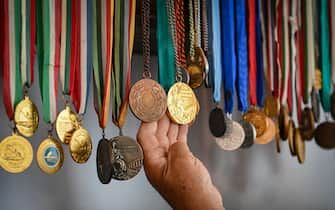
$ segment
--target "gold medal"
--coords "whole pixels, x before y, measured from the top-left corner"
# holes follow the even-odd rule
[[[15,134],[12,135],[7,137],[1,142],[0,147],[0,164],[5,171],[12,173],[20,173],[24,171],[31,165],[33,158],[33,149],[29,141],[22,137]]]
[[[264,133],[261,136],[257,137],[255,143],[258,144],[267,144],[271,142],[275,137],[276,133],[276,128],[275,124],[270,118],[266,117],[266,129]]]
[[[29,98],[28,96],[25,96],[24,100],[23,100],[17,105],[15,110],[14,119],[16,126],[17,130],[23,135],[27,137],[29,137],[33,135],[36,131],[38,127],[39,121],[39,116],[37,108]]]
[[[267,119],[266,115],[262,112],[256,109],[256,108],[252,108],[254,109],[250,109],[246,114],[245,112],[244,119],[246,120],[253,124],[256,130],[256,136],[257,138],[263,135],[265,132],[267,128]]]
[[[75,132],[79,125],[77,118],[77,116],[71,111],[69,106],[65,106],[67,107],[61,112],[59,114],[56,121],[56,131],[58,136],[62,143],[67,144],[69,144],[73,133]]]
[[[288,142],[290,151],[292,156],[295,156],[296,154],[294,142],[295,140],[295,134],[296,130],[295,125],[293,120],[291,120],[289,121],[288,136]]]
[[[169,116],[170,116],[171,120],[178,124],[188,124],[195,120],[200,108],[199,109],[199,104],[197,99],[192,89],[186,84],[182,82],[176,82],[170,89],[168,93],[167,102]]]
[[[60,143],[54,139],[50,136],[48,138],[43,141],[42,142],[39,146],[37,152],[37,163],[40,169],[44,172],[48,174],[53,174],[57,172],[61,169],[63,165],[64,157],[63,149]]]
[[[303,164],[305,160],[305,143],[300,134],[300,132],[298,128],[296,128],[294,134],[294,144],[298,160],[300,164]]]
[[[87,130],[86,130],[81,127],[78,128],[73,134],[69,145],[71,156],[74,161],[81,164],[87,162],[91,154],[92,148],[92,143],[91,138]]]

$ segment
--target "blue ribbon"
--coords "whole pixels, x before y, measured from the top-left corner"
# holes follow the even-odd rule
[[[221,0],[221,12],[222,10],[221,18],[222,32],[221,37],[223,42],[222,45],[224,46],[222,50],[223,54],[223,78],[224,82],[225,100],[225,113],[232,113],[234,106],[234,92],[236,76],[236,65],[235,42],[235,31],[234,8],[235,0]]]
[[[257,93],[257,102],[259,107],[263,107],[264,105],[264,83],[263,85],[264,79],[263,62],[262,47],[262,43],[261,24],[260,16],[261,4],[261,0],[257,0],[256,11],[256,52],[257,72],[257,83],[256,87]]]
[[[214,102],[218,104],[221,100],[221,96],[222,74],[222,65],[221,58],[222,60],[221,51],[221,32],[220,9],[220,5],[219,0],[212,0],[211,3],[211,16],[209,19],[210,24],[209,25],[209,52],[212,52],[212,56],[210,53],[209,55],[210,61],[214,65],[210,65],[210,66],[213,70],[213,74],[214,84],[212,87],[213,97]]]
[[[236,41],[237,47],[236,45],[237,59],[237,77],[236,86],[238,102],[238,109],[243,112],[247,111],[248,107],[248,44],[247,39],[246,8],[246,0],[235,0],[235,5],[236,25],[239,27],[236,27]]]

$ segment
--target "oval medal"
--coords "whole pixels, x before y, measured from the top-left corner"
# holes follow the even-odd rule
[[[39,146],[37,152],[37,163],[40,169],[44,172],[48,174],[53,174],[57,172],[61,169],[63,165],[64,157],[63,149],[60,143],[51,137],[49,136],[48,138],[43,141],[42,142]]]
[[[226,130],[225,116],[224,115],[223,110],[217,107],[211,111],[209,118],[209,127],[211,132],[213,136],[218,137],[219,137],[223,136]]]
[[[71,140],[72,134],[75,132],[79,125],[77,118],[77,117],[71,110],[69,106],[65,106],[67,107],[62,111],[61,111],[57,117],[56,122],[56,131],[58,136],[62,143],[67,144],[69,144]]]
[[[295,146],[295,141],[294,143],[295,139],[294,140],[295,136],[295,126],[293,120],[291,120],[289,121],[288,136],[288,142],[291,155],[294,156],[296,155]]]
[[[87,162],[91,154],[92,148],[92,143],[91,138],[87,130],[86,130],[81,127],[75,131],[72,136],[69,146],[70,151],[72,159],[77,163],[81,164]]]
[[[111,181],[112,175],[112,167],[110,159],[111,155],[110,145],[109,141],[105,139],[101,139],[98,144],[97,151],[96,161],[97,173],[99,179],[102,184],[107,184]]]
[[[142,122],[152,122],[157,121],[166,113],[167,105],[167,100],[165,91],[160,84],[155,81],[151,79],[142,79],[134,84],[131,89],[129,95],[129,104],[131,109],[135,116],[139,118]]]
[[[323,122],[325,123],[321,123],[316,129],[314,134],[316,143],[322,148],[327,149],[331,149],[335,148],[335,137],[334,139],[335,133],[335,123],[331,122]]]
[[[5,170],[10,173],[20,173],[24,171],[31,165],[33,158],[33,150],[32,146],[29,141],[22,137],[15,134],[11,135],[13,136],[9,136],[4,139],[0,144],[0,164],[4,170]]]
[[[287,106],[281,106],[280,111],[279,119],[279,123],[280,135],[282,140],[286,140],[288,136],[289,120],[289,112]]]
[[[296,128],[294,134],[294,145],[298,160],[300,164],[303,164],[305,160],[305,143],[301,136],[298,128]]]
[[[136,141],[129,137],[125,136],[118,136],[111,139],[110,144],[110,159],[112,167],[112,178],[121,181],[128,180],[136,176],[140,171],[143,165],[143,152],[141,147]]]
[[[17,130],[23,135],[27,137],[29,137],[33,135],[36,131],[38,127],[39,121],[39,116],[38,111],[34,103],[30,100],[28,96],[25,96],[24,100],[20,101],[20,103],[16,106],[15,110],[14,119],[16,126]]]

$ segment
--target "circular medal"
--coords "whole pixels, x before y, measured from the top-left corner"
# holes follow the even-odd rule
[[[243,143],[245,136],[244,130],[240,124],[234,121],[230,120],[226,120],[227,126],[226,132],[225,132],[223,136],[219,138],[215,138],[216,142],[221,149],[228,151],[233,151],[239,149]]]
[[[295,156],[296,154],[294,142],[295,142],[295,126],[293,120],[291,120],[289,121],[288,136],[288,142],[290,151],[292,156]]]
[[[309,108],[307,107],[303,110],[301,119],[302,119],[300,127],[300,133],[301,135],[304,140],[312,140],[312,139],[314,136],[315,125],[314,116],[312,110]]]
[[[331,149],[335,148],[335,142],[334,138],[335,134],[335,123],[331,122],[323,122],[325,123],[321,123],[316,129],[314,134],[316,143],[322,148],[327,149]]]
[[[102,184],[107,184],[111,181],[112,175],[112,167],[110,159],[111,156],[110,143],[109,141],[105,139],[101,139],[98,144],[97,151],[96,163],[97,169],[98,178]]]
[[[11,135],[13,136],[9,136],[4,139],[0,144],[0,164],[5,171],[12,173],[20,173],[24,171],[31,165],[33,158],[33,149],[29,141],[22,137],[15,134]]]
[[[38,111],[34,103],[30,100],[28,96],[25,96],[24,100],[23,100],[16,106],[15,110],[14,119],[16,126],[17,130],[23,135],[27,137],[29,137],[33,135],[36,131],[38,127],[39,121],[39,116]]]
[[[331,115],[334,120],[335,120],[335,90],[334,90],[331,97]]]
[[[298,128],[295,128],[294,137],[294,146],[298,159],[299,163],[302,164],[304,163],[305,159],[305,143],[300,134],[300,132]]]
[[[282,140],[286,140],[288,136],[289,120],[289,112],[287,106],[283,106],[283,104],[280,109],[279,122],[280,135]]]
[[[182,82],[176,82],[170,89],[168,93],[167,100],[168,113],[172,121],[178,124],[188,124],[195,120],[196,117],[199,111],[199,104],[195,95],[192,89],[186,84]]]
[[[69,106],[65,106],[67,107],[62,111],[59,114],[56,121],[56,131],[58,136],[62,143],[67,144],[69,144],[71,140],[72,134],[75,132],[79,125],[77,118],[77,116],[71,111]]]
[[[272,95],[269,95],[266,99],[264,105],[264,113],[268,116],[272,118],[273,117],[278,117],[280,112],[280,104],[278,99]]]
[[[223,110],[217,107],[211,111],[209,118],[209,127],[211,132],[213,136],[218,137],[219,137],[223,136],[226,130],[225,117],[223,112]]]
[[[129,104],[131,109],[135,116],[139,118],[142,121],[147,122],[151,122],[158,121],[166,112],[167,107],[166,102],[166,95],[165,91],[160,84],[155,81],[151,79],[142,79],[134,84],[131,89],[129,95]]]
[[[51,137],[49,136],[48,138],[43,141],[42,142],[39,146],[37,152],[37,163],[40,169],[44,172],[48,174],[53,174],[57,172],[61,169],[63,165],[64,157],[63,149],[60,143]]]
[[[121,181],[128,180],[136,176],[140,171],[142,167],[143,163],[143,152],[141,147],[136,141],[129,137],[125,136],[118,136],[111,139],[110,144],[110,159],[112,167],[112,178]]]
[[[200,64],[194,63],[196,62],[191,62],[188,66],[187,68],[190,76],[190,80],[189,83],[190,87],[194,89],[200,87],[202,85],[204,78],[204,73],[199,65]]]
[[[244,131],[245,135],[243,143],[241,146],[241,148],[249,148],[253,145],[255,140],[256,140],[256,130],[254,126],[250,122],[243,119],[239,121],[239,123],[242,127]]]
[[[72,159],[77,163],[81,164],[87,162],[91,154],[92,148],[92,143],[91,138],[87,130],[84,129],[80,127],[80,128],[75,131],[72,136],[69,146]]]
[[[252,109],[245,113],[243,118],[251,123],[252,123],[256,130],[256,137],[258,137],[262,136],[265,132],[267,128],[267,123],[266,118],[267,118],[265,114],[262,112],[256,109]]]
[[[315,122],[319,122],[320,118],[320,99],[318,94],[316,90],[315,91],[314,87],[311,93],[311,99],[312,109],[314,117]]]
[[[276,129],[275,124],[270,118],[266,117],[266,129],[264,133],[262,135],[257,137],[255,143],[258,144],[267,144],[271,142],[274,138],[276,134]]]

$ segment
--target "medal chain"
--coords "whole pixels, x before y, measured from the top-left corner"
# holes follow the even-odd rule
[[[186,62],[186,57],[184,45],[185,43],[185,31],[184,12],[184,1],[182,0],[176,0],[175,2],[175,6],[176,26],[176,37],[177,57],[177,64],[181,67],[185,69],[187,69]],[[180,70],[177,67],[178,71]]]
[[[143,55],[144,67],[144,71],[143,76],[146,78],[151,78],[150,67],[150,7],[150,0],[143,0],[142,3],[142,9],[141,13],[142,13],[141,19],[142,25],[142,39]]]
[[[195,15],[193,7],[193,0],[189,0],[189,27],[190,25],[189,33],[190,45],[189,52],[189,56],[190,58],[194,58],[195,54],[195,48],[194,50],[195,42],[195,37],[194,28],[195,30],[194,19],[195,18],[194,15]]]
[[[200,16],[199,7],[200,3],[199,0],[194,0],[194,30],[195,36],[194,34],[195,40],[195,44],[197,47],[201,47],[201,37],[200,20]]]
[[[206,54],[208,51],[208,24],[207,11],[206,0],[202,0],[202,6],[201,4],[202,14],[201,26],[202,28],[202,37],[201,35],[203,45],[203,49],[205,52]]]

